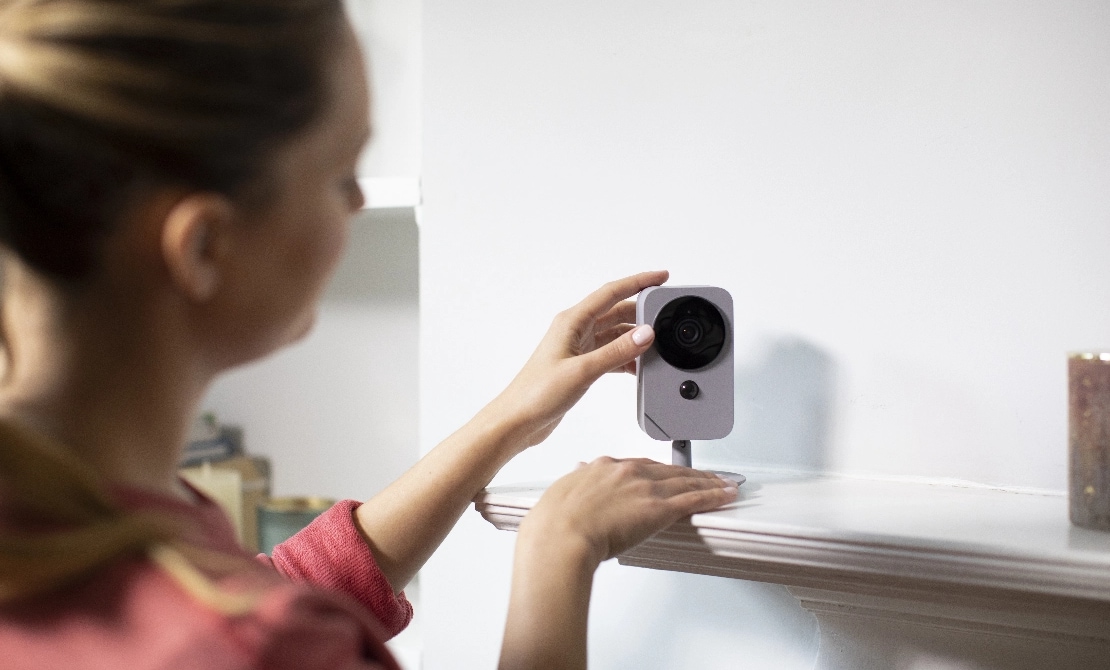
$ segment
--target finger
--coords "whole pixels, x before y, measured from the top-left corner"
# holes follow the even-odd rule
[[[595,331],[603,331],[620,324],[635,324],[637,305],[635,301],[627,300],[618,303],[604,315],[597,319],[595,326]]]
[[[668,466],[669,470],[654,472],[652,476],[657,477],[659,482],[670,482],[666,485],[672,487],[672,491],[681,491],[685,485],[694,488],[735,488],[739,486],[736,480],[708,471],[698,470],[677,466]]]
[[[669,467],[673,467],[655,460],[641,457],[633,458],[614,458],[610,456],[601,456],[588,463],[592,467],[604,468],[617,466],[626,468],[630,465],[637,466],[630,471],[636,475],[643,476],[643,472],[648,472],[644,468],[650,468],[656,466]]]
[[[616,465],[623,464],[636,465],[636,474],[644,477],[657,480],[669,478],[689,478],[702,479],[712,483],[722,483],[724,479],[711,472],[661,462],[646,458],[615,459],[610,457],[600,457],[595,463]]]
[[[632,330],[634,326],[630,324],[620,324],[598,333],[594,335],[595,344],[595,348],[602,347],[607,345]]]
[[[653,468],[653,476],[662,479],[670,478],[677,479],[693,479],[702,480],[713,485],[722,485],[726,486],[735,484],[735,480],[720,476],[713,472],[669,464],[664,464],[660,463],[658,468]]]
[[[630,324],[620,324],[620,325],[595,335],[595,348],[602,347],[630,331],[635,327]],[[618,366],[606,372],[609,373],[626,373],[636,374],[637,363],[635,359]]]
[[[664,498],[672,498],[685,493],[718,489],[733,489],[737,488],[734,482],[727,482],[719,478],[691,477],[671,477],[654,482],[653,493]]]
[[[735,501],[738,496],[738,488],[717,488],[685,492],[672,497],[667,500],[668,505],[679,514],[679,518],[695,513],[709,511]]]
[[[589,295],[574,308],[581,315],[596,319],[610,310],[619,302],[628,298],[646,288],[658,285],[666,281],[669,275],[668,271],[652,271],[637,274],[607,283],[603,286]]]
[[[595,379],[612,370],[622,368],[626,365],[633,362],[640,354],[649,349],[654,339],[654,331],[650,326],[642,325],[631,330],[603,346],[597,348],[593,351],[583,354],[579,358],[590,378]]]
[[[595,459],[594,463],[603,463],[607,464],[618,463],[633,463],[649,465],[667,465],[652,459],[642,457],[630,458],[616,458],[605,456]]]

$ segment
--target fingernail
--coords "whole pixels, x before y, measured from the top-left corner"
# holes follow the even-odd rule
[[[648,342],[653,337],[653,330],[650,325],[644,324],[632,331],[632,340],[636,345],[641,346]]]

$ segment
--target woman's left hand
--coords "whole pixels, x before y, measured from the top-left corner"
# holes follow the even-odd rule
[[[519,450],[538,444],[552,432],[565,414],[597,379],[607,372],[635,372],[635,359],[650,347],[655,335],[649,325],[635,326],[636,302],[628,299],[646,288],[661,284],[669,278],[666,270],[642,273],[608,283],[574,306],[558,314],[534,353],[508,387],[484,410],[501,422],[508,422],[509,432]]]

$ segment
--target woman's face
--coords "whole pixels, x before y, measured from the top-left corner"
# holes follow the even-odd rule
[[[330,99],[319,119],[281,151],[273,167],[274,198],[236,227],[234,248],[243,251],[236,260],[235,295],[227,320],[238,343],[235,353],[224,351],[232,364],[255,358],[304,337],[314,322],[317,303],[344,249],[350,218],[365,204],[355,176],[358,160],[369,135],[368,93],[362,56],[353,32],[346,27],[328,76]]]

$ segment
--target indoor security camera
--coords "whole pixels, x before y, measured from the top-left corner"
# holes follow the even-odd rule
[[[637,302],[637,324],[651,324],[656,332],[653,346],[639,357],[637,364],[638,414],[639,425],[651,438],[673,441],[676,450],[675,462],[679,462],[680,440],[685,442],[686,456],[684,464],[689,465],[688,440],[722,439],[732,431],[734,416],[733,303],[731,295],[725,289],[709,286],[660,286],[646,289],[639,294]]]

